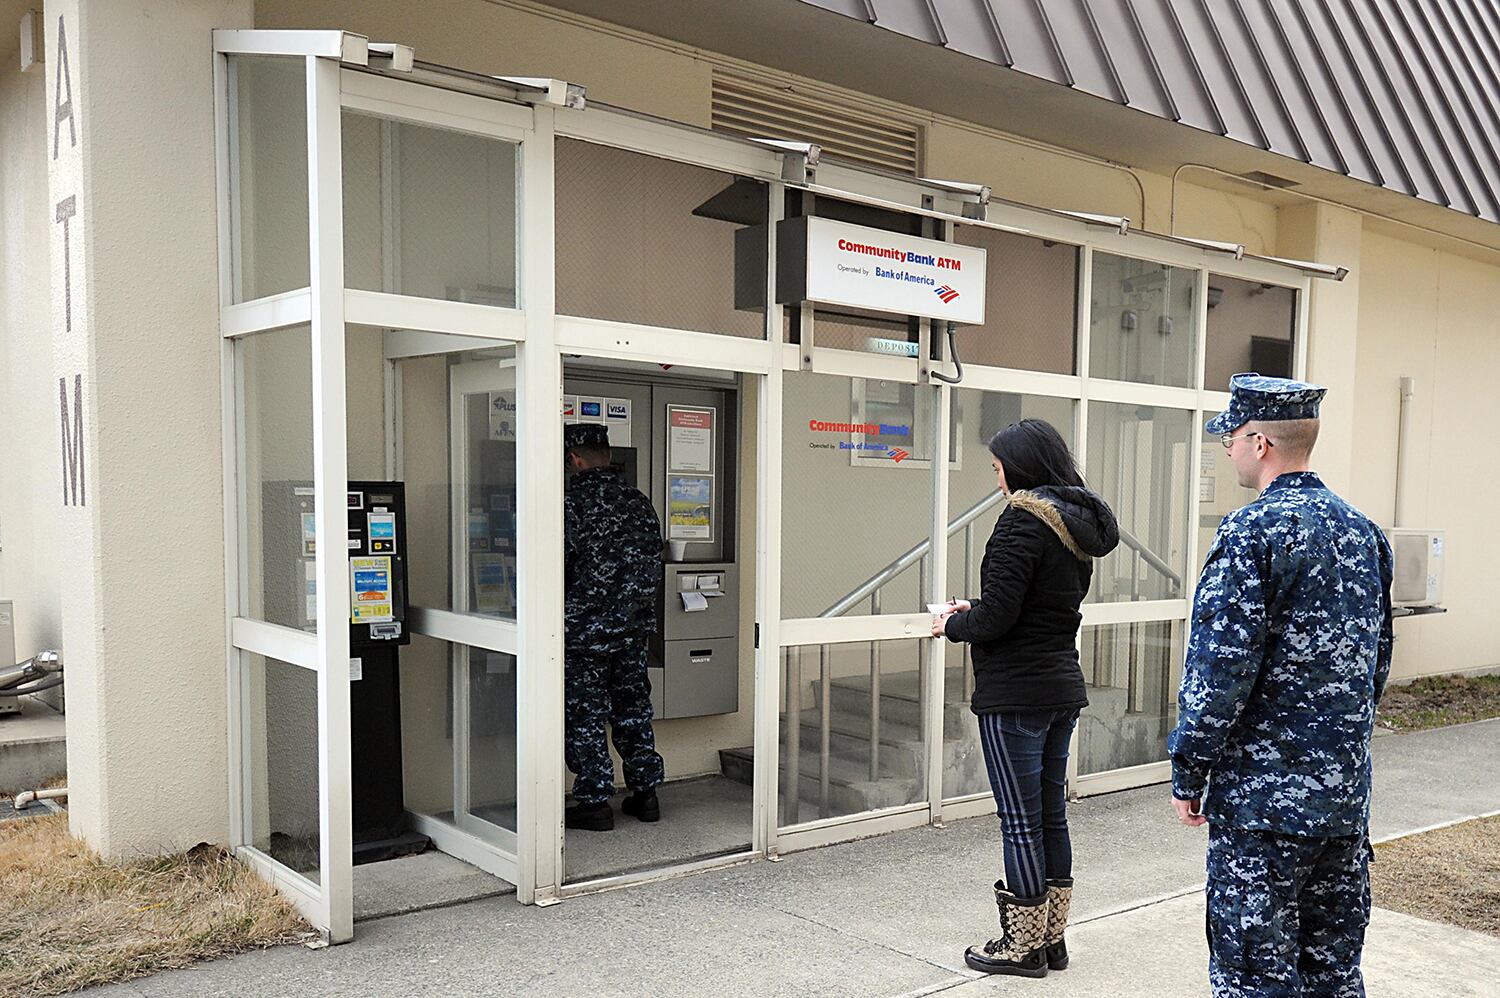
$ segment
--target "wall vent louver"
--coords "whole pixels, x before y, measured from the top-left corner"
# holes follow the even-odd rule
[[[918,124],[847,103],[833,96],[809,94],[795,87],[779,85],[724,71],[716,71],[713,78],[711,123],[714,130],[745,137],[814,142],[822,148],[822,155],[856,165],[912,176],[920,176],[922,132]]]

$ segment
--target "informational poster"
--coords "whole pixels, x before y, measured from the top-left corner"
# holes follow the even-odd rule
[[[514,442],[516,438],[517,396],[513,389],[489,393],[489,440]]]
[[[668,470],[672,473],[705,474],[713,474],[715,408],[687,407],[668,405]]]
[[[488,551],[490,542],[489,527],[489,518],[483,509],[471,509],[468,518],[468,524],[469,546],[471,551]]]
[[[1212,503],[1216,501],[1216,480],[1214,476],[1210,475],[1205,475],[1200,478],[1200,483],[1199,498],[1201,502]]]
[[[632,403],[628,399],[606,398],[604,402],[604,416],[609,436],[610,444],[614,447],[627,448],[632,446]]]
[[[710,541],[713,536],[713,500],[714,478],[707,476],[692,476],[670,475],[668,479],[669,504],[668,513],[668,540]]]
[[[317,609],[317,594],[316,563],[312,558],[303,560],[304,624],[313,627],[316,623]]]
[[[392,560],[389,556],[350,557],[350,568],[351,622],[355,624],[380,623],[393,621]]]
[[[303,512],[301,516],[301,529],[303,554],[307,557],[315,557],[316,549],[315,514],[311,512]]]
[[[514,585],[510,568],[511,558],[493,553],[476,553],[471,556],[471,567],[473,591],[473,609],[481,613],[514,614]]]

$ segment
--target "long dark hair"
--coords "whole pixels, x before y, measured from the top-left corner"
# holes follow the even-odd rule
[[[1012,491],[1028,490],[1044,486],[1084,486],[1084,480],[1066,443],[1056,429],[1044,420],[1029,418],[1004,428],[992,436],[988,444],[989,451],[1002,463],[1007,487]]]

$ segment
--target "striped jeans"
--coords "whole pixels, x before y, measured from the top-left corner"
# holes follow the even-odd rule
[[[1046,881],[1071,877],[1072,852],[1066,817],[1066,776],[1069,742],[1080,712],[1076,709],[1055,711],[1004,712],[978,715],[981,742],[999,816],[1002,820],[1004,865],[1008,889],[1019,898],[1034,898],[1046,893]]]

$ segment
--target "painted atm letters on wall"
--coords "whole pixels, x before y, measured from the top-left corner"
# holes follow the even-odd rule
[[[52,266],[54,297],[54,350],[67,372],[59,375],[60,437],[63,506],[87,505],[83,386],[82,360],[87,356],[86,346],[75,332],[75,299],[82,305],[85,296],[75,293],[75,284],[81,292],[85,275],[73,263],[74,247],[83,243],[75,226],[80,225],[78,188],[81,171],[79,157],[79,117],[75,103],[65,14],[57,15],[53,87],[50,103],[53,111],[51,188],[56,199],[51,220],[54,224]],[[70,401],[68,381],[73,382]]]

